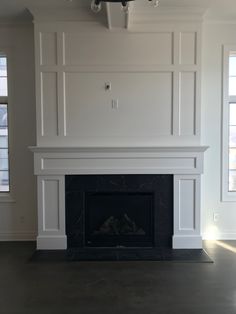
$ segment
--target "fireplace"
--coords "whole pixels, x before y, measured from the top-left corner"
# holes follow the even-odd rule
[[[138,248],[147,247],[171,247],[173,231],[173,175],[73,175],[71,176],[66,176],[65,184],[66,196],[66,229],[68,248],[105,247],[119,248],[134,247]]]
[[[52,249],[65,249],[72,246],[89,248],[86,243],[87,236],[85,230],[85,198],[92,193],[132,193],[154,193],[153,210],[154,227],[153,236],[153,246],[171,246],[176,249],[202,248],[202,241],[200,224],[201,176],[203,172],[203,157],[206,146],[170,146],[168,147],[137,147],[131,148],[123,147],[31,147],[34,154],[35,167],[38,183],[38,226],[37,249],[41,250]],[[165,187],[165,181],[170,181]],[[94,175],[95,180],[91,180]]]

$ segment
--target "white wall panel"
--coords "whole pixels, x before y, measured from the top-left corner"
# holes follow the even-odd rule
[[[42,190],[43,198],[43,204],[42,208],[43,212],[43,231],[58,231],[60,226],[59,223],[59,181],[54,179],[46,179],[42,182],[42,186],[43,192]],[[54,197],[51,196],[54,195]]]
[[[179,55],[180,59],[179,61],[181,65],[194,65],[196,64],[197,56],[196,57],[197,50],[197,46],[196,48],[197,40],[196,42],[197,37],[197,33],[195,32],[181,32],[180,35],[180,51]]]
[[[62,249],[66,248],[65,223],[65,189],[64,176],[38,176],[38,226],[37,249]]]
[[[133,136],[172,135],[172,72],[161,72],[159,73],[65,73],[65,97],[66,119],[66,135],[69,137],[83,134],[87,136],[115,136]],[[111,91],[105,91],[105,82],[111,82]],[[113,110],[112,106],[112,100],[118,100],[118,108]]]
[[[179,117],[180,131],[180,135],[195,135],[196,133],[196,73],[194,72],[181,72],[179,78],[180,89],[179,90],[180,93],[179,98]]]
[[[191,179],[183,179],[185,180],[180,180],[179,185],[179,207],[180,211],[179,220],[179,229],[182,230],[192,230],[192,232],[195,228],[195,214],[196,210],[195,205],[195,181]]]
[[[55,32],[50,32],[52,33],[40,33],[40,64],[45,66],[48,65],[56,65],[57,63],[57,37]]]
[[[200,222],[201,224],[200,215],[200,175],[175,175],[174,178],[174,225],[173,248],[202,248],[202,240],[200,234]]]
[[[57,73],[51,72],[44,72],[46,73],[41,73],[41,89],[42,87],[41,94],[41,135],[44,136],[57,136],[58,134],[58,102],[57,79]]]
[[[122,174],[127,173],[132,173],[136,174],[140,172],[144,174],[151,173],[157,171],[164,174],[176,172],[180,173],[191,172],[197,172],[196,165],[195,167],[196,162],[195,158],[178,158],[164,157],[148,158],[149,163],[147,167],[145,158],[132,157],[126,158],[117,158],[113,157],[112,159],[106,158],[85,158],[87,157],[81,158],[76,157],[72,158],[43,158],[40,163],[43,164],[43,169],[40,169],[41,172],[48,173],[72,174],[79,173],[88,173],[93,174],[97,172],[101,174],[114,173],[114,172]]]
[[[97,33],[88,33],[84,34],[74,33],[64,33],[64,39],[65,65],[136,65],[170,65],[173,61],[173,42],[172,38],[173,34],[170,32],[162,33],[131,33],[133,34],[125,33],[111,33],[106,35]]]

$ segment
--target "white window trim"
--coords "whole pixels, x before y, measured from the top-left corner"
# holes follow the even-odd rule
[[[224,45],[223,50],[223,83],[222,106],[222,201],[229,202],[236,202],[236,192],[232,192],[228,191],[229,169],[229,102],[236,102],[236,96],[229,96],[228,89],[229,91],[229,57],[233,50],[236,52],[236,45]]]
[[[8,108],[8,119],[10,120],[11,112],[11,105],[8,105],[12,103],[11,98],[12,100],[12,92],[11,85],[12,87],[11,78],[12,78],[11,71],[12,73],[11,66],[11,49],[7,47],[1,47],[0,50],[0,55],[7,56],[7,61],[8,67],[7,65],[8,71],[8,95],[7,97],[3,96],[2,95],[1,100],[7,100]],[[10,187],[9,185],[10,191],[8,192],[0,192],[0,203],[14,203],[16,202],[14,196],[14,186],[12,183],[12,173],[13,172],[9,171],[10,181]],[[8,129],[9,139],[8,137],[9,145],[9,151],[11,151],[11,145],[12,141],[11,137],[12,125],[9,130],[10,121],[9,120]],[[9,154],[9,170],[11,166],[11,158]]]

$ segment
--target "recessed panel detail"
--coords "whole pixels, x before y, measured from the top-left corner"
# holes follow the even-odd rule
[[[196,209],[195,200],[195,180],[191,179],[181,179],[179,182],[179,212],[180,210],[179,219],[179,229],[187,231],[187,230],[192,231],[194,231],[195,227],[195,213]]]
[[[65,99],[66,133],[68,137],[82,136],[91,137],[123,137],[128,136],[132,137],[143,136],[172,135],[173,114],[172,95],[173,91],[172,76],[171,72],[159,72],[157,73],[65,73]],[[105,82],[110,82],[112,90],[108,91],[105,88]]]
[[[56,65],[57,63],[57,34],[54,32],[50,32],[52,33],[40,33],[40,65],[46,66],[49,65]]]
[[[195,65],[196,63],[196,51],[197,53],[196,46],[196,42],[197,36],[196,32],[184,32],[180,33],[180,64],[183,65]]]
[[[179,77],[180,91],[179,89],[180,94],[179,101],[179,113],[180,135],[191,136],[196,135],[196,73],[194,72],[182,72]]]
[[[41,135],[44,136],[57,136],[58,134],[58,105],[57,82],[57,73],[51,72],[44,72],[46,73],[41,73]]]
[[[172,32],[162,32],[164,33],[124,34],[116,34],[114,33],[105,35],[89,34],[64,33],[65,65],[112,65],[168,65],[172,64],[173,54],[173,47]]]
[[[59,180],[54,180],[46,179],[42,182],[43,186],[43,217],[44,231],[58,231],[60,227],[59,220]],[[51,196],[53,195],[54,197]]]

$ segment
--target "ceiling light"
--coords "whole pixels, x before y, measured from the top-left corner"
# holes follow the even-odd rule
[[[102,8],[101,1],[99,0],[92,0],[91,5],[91,9],[94,13],[98,13],[101,9]]]
[[[92,0],[91,4],[91,8],[93,12],[97,13],[101,10],[102,6],[101,3],[104,2],[109,3],[120,3],[123,9],[123,11],[127,13],[129,9],[129,2],[134,1],[136,0]],[[146,0],[150,2],[155,6],[153,7],[157,7],[159,4],[159,0]]]

